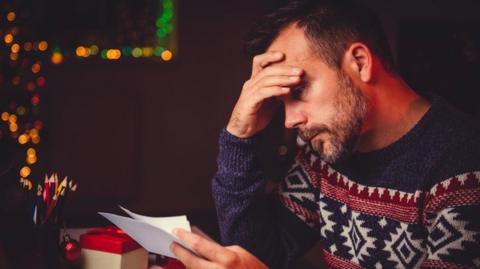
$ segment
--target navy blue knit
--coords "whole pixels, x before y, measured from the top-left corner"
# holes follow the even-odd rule
[[[260,163],[258,151],[261,134],[249,139],[240,139],[223,130],[220,135],[220,148],[218,160],[218,171],[213,180],[212,189],[217,211],[223,244],[238,244],[249,250],[272,268],[287,268],[319,240],[323,250],[319,255],[323,256],[328,268],[480,268],[480,219],[476,216],[480,211],[480,133],[471,118],[454,110],[438,97],[432,97],[430,109],[411,131],[396,142],[380,150],[366,153],[355,153],[347,159],[331,165],[324,162],[308,147],[300,148],[294,162],[274,195],[266,195],[265,188],[268,179]]]

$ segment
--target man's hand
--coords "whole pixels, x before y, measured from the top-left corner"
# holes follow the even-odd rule
[[[175,243],[171,244],[171,250],[180,261],[189,269],[245,269],[267,269],[267,266],[246,250],[238,246],[234,246],[224,247],[214,242],[182,229],[177,229],[173,232],[177,237],[190,246],[193,250],[197,252],[201,257],[194,254],[190,251]]]
[[[253,60],[251,78],[245,82],[240,96],[234,108],[230,119],[226,128],[228,132],[238,137],[244,138],[251,137],[266,127],[271,120],[278,102],[271,97],[286,95],[290,92],[290,87],[300,82],[302,73],[301,69],[289,66],[271,65],[273,63],[281,62],[284,58],[284,54],[279,52],[269,52],[255,56]]]

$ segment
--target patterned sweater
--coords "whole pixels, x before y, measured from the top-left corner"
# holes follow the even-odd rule
[[[321,160],[309,147],[300,148],[291,167],[275,193],[268,195],[265,191],[267,176],[257,156],[261,134],[248,139],[240,139],[223,130],[220,136],[220,147],[217,172],[213,180],[212,189],[218,215],[222,244],[239,244],[250,251],[272,268],[287,268],[319,240],[322,248],[321,254],[326,268],[480,268],[480,134],[470,118],[452,109],[438,97],[433,97],[431,108],[410,131],[396,142],[380,150],[366,153],[355,153],[346,160],[330,165]]]

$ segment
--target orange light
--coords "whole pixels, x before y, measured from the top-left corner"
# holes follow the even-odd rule
[[[36,128],[32,128],[34,129],[31,129],[29,134],[31,135],[29,136],[35,137],[39,135],[39,133],[37,129]]]
[[[54,52],[51,57],[51,62],[54,64],[58,64],[62,63],[64,58],[63,57],[62,53],[58,52]]]
[[[20,45],[17,43],[16,43],[12,45],[11,49],[12,53],[18,53],[20,49]]]
[[[107,52],[107,59],[114,60],[116,60],[120,58],[121,56],[121,51],[118,49],[109,49]]]
[[[10,53],[10,58],[12,61],[16,61],[18,58],[18,53]]]
[[[18,137],[18,142],[23,145],[24,144],[26,144],[28,142],[29,138],[26,134],[23,134]]]
[[[15,12],[11,11],[13,12],[9,12],[7,15],[7,20],[10,22],[14,21],[16,19],[16,15]]]
[[[11,123],[9,124],[13,124],[17,122],[17,116],[13,114],[11,114],[8,119],[8,121]]]
[[[82,46],[78,46],[80,47],[77,47],[76,51],[76,55],[79,57],[84,57],[86,53],[86,48]]]
[[[40,137],[38,136],[34,137],[32,137],[32,142],[35,144],[39,144],[40,142]]]
[[[171,51],[167,50],[166,50],[162,52],[161,56],[162,60],[166,61],[170,61],[172,59],[173,55]]]
[[[9,126],[10,131],[13,133],[17,131],[18,129],[18,125],[15,123],[11,124]]]
[[[48,46],[48,43],[45,41],[41,41],[40,43],[39,41],[38,48],[40,51],[44,51],[47,50]]]
[[[1,119],[4,121],[9,121],[9,116],[11,115],[7,112],[3,112],[1,115]]]
[[[31,171],[31,169],[27,166],[25,166],[21,168],[20,171],[20,176],[26,178],[24,177],[28,177],[30,175]]]
[[[36,150],[33,148],[29,148],[27,151],[27,156],[29,157],[36,156]]]
[[[39,62],[38,62],[34,64],[33,63],[31,70],[33,71],[31,72],[35,74],[39,72],[40,72],[41,68],[41,66]]]
[[[9,44],[13,42],[13,35],[11,34],[7,34],[6,36],[5,34],[4,40],[6,44]]]
[[[26,162],[30,165],[35,164],[37,161],[37,157],[35,156],[29,156],[26,158]]]

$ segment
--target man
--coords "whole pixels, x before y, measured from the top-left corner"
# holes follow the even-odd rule
[[[480,220],[476,215],[480,210],[480,134],[468,117],[454,110],[438,97],[428,94],[421,96],[409,87],[396,72],[385,38],[375,17],[363,8],[344,1],[295,1],[267,16],[249,43],[259,55],[254,57],[251,78],[245,83],[228,124],[221,134],[218,171],[213,180],[213,188],[223,243],[241,245],[226,248],[184,231],[177,231],[177,235],[191,245],[198,257],[175,244],[171,247],[174,253],[190,268],[287,268],[319,240],[322,249],[321,254],[327,268],[480,268]],[[283,104],[285,113],[285,127],[298,130],[299,150],[288,173],[273,196],[264,193],[268,177],[258,157],[259,143],[279,103]]]

